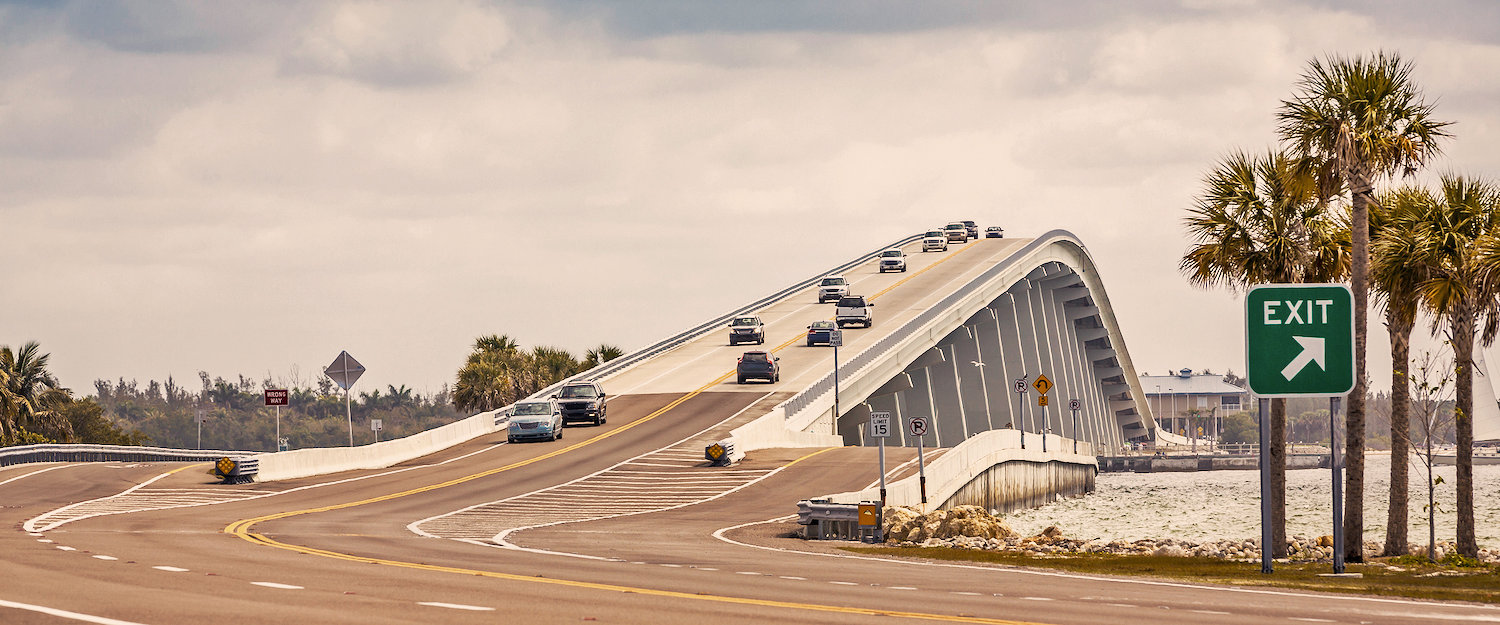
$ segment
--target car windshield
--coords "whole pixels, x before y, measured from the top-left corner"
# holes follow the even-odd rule
[[[764,363],[769,362],[769,355],[764,352],[747,352],[742,357],[743,362],[755,363]]]
[[[964,225],[970,227],[975,227],[977,226],[976,222],[967,220],[963,222]]]
[[[815,329],[831,329],[834,327],[834,323],[830,321],[816,321],[809,327]]]
[[[966,229],[964,225],[960,223],[953,223],[955,224],[950,224],[945,228],[948,230]]]
[[[846,283],[844,278],[824,278],[821,283],[822,286],[834,286],[843,285]]]
[[[516,405],[512,414],[519,416],[528,415],[548,415],[552,412],[550,404],[539,402],[532,402],[530,403],[521,403]]]
[[[837,305],[840,307],[861,307],[865,306],[865,301],[863,297],[846,297],[840,299]]]
[[[992,226],[987,229],[990,231],[999,231],[1002,229],[998,226]]]
[[[939,237],[943,236],[943,232],[935,230],[933,231],[928,231],[926,236],[931,237]]]
[[[755,325],[758,323],[758,319],[755,317],[742,317],[734,319],[732,325]]]
[[[899,250],[888,250],[883,253],[883,256],[888,257],[899,257],[903,255],[903,252]]]
[[[558,397],[565,398],[592,398],[597,397],[598,393],[592,385],[580,385],[578,386],[568,386],[561,389]]]

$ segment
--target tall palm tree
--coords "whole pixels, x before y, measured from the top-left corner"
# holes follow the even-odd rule
[[[1363,472],[1364,462],[1369,240],[1369,206],[1374,203],[1373,182],[1397,173],[1412,174],[1440,150],[1438,140],[1448,136],[1444,128],[1451,123],[1432,119],[1433,106],[1426,103],[1411,77],[1412,65],[1395,54],[1379,53],[1351,58],[1335,56],[1313,61],[1300,79],[1292,99],[1283,102],[1278,115],[1280,136],[1297,154],[1304,156],[1319,184],[1320,197],[1327,199],[1348,192],[1352,207],[1352,286],[1355,317],[1355,386],[1348,397],[1346,454],[1347,465],[1344,512],[1345,560],[1363,562]]]
[[[623,350],[616,346],[602,343],[586,351],[584,360],[580,364],[581,369],[585,371],[610,361],[623,355]]]
[[[61,387],[54,375],[46,369],[51,356],[40,352],[39,344],[32,341],[26,343],[18,350],[13,350],[8,346],[0,346],[0,371],[4,371],[5,393],[0,401],[9,417],[0,421],[0,436],[10,440],[17,440],[21,431],[50,435],[57,440],[69,440],[72,436],[71,425],[59,408],[72,400],[69,389]]]
[[[1373,237],[1371,255],[1371,283],[1384,306],[1393,366],[1391,388],[1391,441],[1389,506],[1383,555],[1394,556],[1408,554],[1409,467],[1408,456],[1411,445],[1410,340],[1420,307],[1420,286],[1431,274],[1419,257],[1419,224],[1431,216],[1430,211],[1435,202],[1430,193],[1418,187],[1405,187],[1394,192],[1382,195],[1370,213]]]
[[[1445,330],[1454,352],[1456,401],[1454,422],[1457,441],[1457,547],[1459,552],[1470,557],[1478,556],[1473,505],[1473,359],[1476,335],[1482,326],[1484,345],[1495,339],[1500,308],[1500,282],[1500,193],[1492,183],[1468,177],[1444,175],[1441,182],[1441,197],[1433,199],[1431,217],[1418,224],[1419,259],[1432,273],[1419,285],[1423,303],[1434,316],[1434,330]]]
[[[1348,246],[1345,223],[1325,211],[1317,198],[1315,182],[1297,159],[1282,152],[1270,152],[1257,158],[1241,152],[1228,155],[1206,176],[1204,192],[1198,196],[1184,224],[1194,242],[1179,264],[1191,283],[1205,287],[1223,287],[1238,290],[1265,283],[1324,282],[1346,275],[1348,268]],[[1277,558],[1286,555],[1285,517],[1286,405],[1284,398],[1271,401],[1270,440],[1266,444],[1271,474],[1272,552]]]

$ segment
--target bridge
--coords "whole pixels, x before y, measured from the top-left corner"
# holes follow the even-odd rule
[[[505,444],[505,412],[485,413],[405,439],[350,449],[299,450],[259,456],[260,480],[246,484],[216,484],[204,463],[156,456],[109,462],[71,462],[49,449],[51,462],[0,465],[0,559],[10,574],[0,594],[0,621],[168,624],[212,621],[345,623],[494,622],[499,613],[523,622],[801,623],[914,621],[1092,623],[1103,613],[1120,623],[1198,623],[1204,602],[1245,622],[1314,618],[1379,620],[1387,604],[1355,597],[1261,596],[1206,587],[1161,588],[1158,582],[890,560],[851,554],[793,538],[795,501],[831,495],[865,498],[878,473],[864,425],[873,411],[931,418],[934,426],[923,439],[934,480],[933,505],[983,501],[998,509],[1053,494],[1053,484],[1003,500],[1002,486],[1037,467],[1057,467],[1074,482],[1092,478],[1095,454],[1153,435],[1154,427],[1098,272],[1080,241],[1064,231],[1030,239],[981,239],[939,254],[917,252],[915,238],[894,242],[910,251],[908,272],[880,274],[873,267],[874,250],[829,271],[843,274],[876,304],[873,328],[847,330],[840,356],[836,410],[833,349],[804,345],[805,327],[832,314],[810,291],[822,272],[586,373],[610,391],[609,421],[604,426],[569,428],[562,442]],[[753,310],[767,320],[767,347],[780,356],[784,374],[778,384],[736,384],[734,359],[744,348],[727,346],[727,320]],[[905,434],[887,450],[894,480],[912,473],[917,439]],[[1037,392],[1012,393],[1013,379],[1052,379],[1050,406],[1037,406]],[[1426,607],[1436,622],[1475,617],[1483,610],[1461,606]],[[705,446],[731,442],[735,462],[709,467]],[[892,497],[911,503],[915,490],[897,483]]]

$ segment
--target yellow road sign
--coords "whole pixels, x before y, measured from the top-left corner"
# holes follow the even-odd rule
[[[1049,392],[1053,385],[1045,375],[1038,375],[1037,379],[1033,382],[1032,386],[1040,393],[1044,395]]]
[[[216,467],[220,475],[229,475],[236,468],[236,464],[234,460],[228,457],[224,457],[217,460]]]
[[[1048,395],[1040,395],[1038,398],[1038,406],[1042,406],[1044,407],[1048,405]]]
[[[726,449],[719,443],[715,443],[707,448],[706,453],[708,459],[714,461],[720,460],[725,454]]]

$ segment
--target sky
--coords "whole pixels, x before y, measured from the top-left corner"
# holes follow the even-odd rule
[[[1455,135],[1419,183],[1445,171],[1500,178],[1500,6],[1487,0],[1410,2],[1203,0],[1115,2],[866,1],[719,3],[668,0],[436,1],[415,2],[0,2],[0,346],[38,341],[63,385],[88,394],[95,379],[194,381],[199,371],[307,386],[344,349],[368,368],[354,391],[405,385],[426,395],[451,382],[478,335],[507,334],[525,346],[639,348],[909,234],[960,218],[1004,227],[1010,237],[1064,229],[1079,235],[1098,264],[1130,353],[1141,374],[1184,368],[1243,371],[1243,299],[1235,293],[1191,287],[1176,267],[1189,243],[1181,223],[1209,168],[1231,151],[1273,148],[1276,110],[1312,58],[1388,50],[1415,62],[1415,79]],[[1388,385],[1388,346],[1378,313],[1371,317],[1370,369],[1376,388]]]

